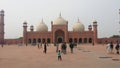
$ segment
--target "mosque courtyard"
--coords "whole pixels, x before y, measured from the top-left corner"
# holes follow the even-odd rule
[[[107,54],[106,51],[106,46],[104,45],[97,45],[93,46],[89,44],[81,44],[74,48],[74,52],[72,55],[70,52],[69,46],[67,46],[67,53],[66,55],[62,54],[62,61],[59,61],[57,60],[56,47],[51,44],[47,48],[47,52],[45,55],[43,52],[43,48],[38,48],[37,46],[33,46],[29,45],[28,46],[22,45],[23,46],[13,45],[6,45],[2,48],[1,46],[0,49],[0,68],[120,68],[120,55],[114,54],[116,53],[112,54]],[[114,51],[115,53],[115,50]]]

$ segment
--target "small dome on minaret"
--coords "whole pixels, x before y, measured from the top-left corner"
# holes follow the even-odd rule
[[[3,12],[4,14],[4,12],[3,8],[0,12]]]
[[[23,27],[27,27],[27,22],[25,20],[23,23]]]
[[[30,31],[34,31],[34,26],[32,24],[30,27]]]
[[[90,32],[92,29],[92,25],[88,25],[88,28]]]
[[[96,19],[95,21],[94,19],[93,24],[97,23]]]
[[[1,10],[0,13],[0,15],[3,15],[4,17],[4,10]]]

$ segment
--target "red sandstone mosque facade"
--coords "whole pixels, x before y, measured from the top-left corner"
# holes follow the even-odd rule
[[[4,39],[4,12],[2,9],[0,12],[0,44],[4,44],[2,43],[9,44],[7,43],[12,44],[16,44],[21,42],[22,43],[27,45],[28,44],[45,43],[43,42],[50,43],[60,43],[65,42],[70,43],[68,42],[80,43],[84,44],[85,43],[94,44],[101,43],[105,43],[107,41],[111,41],[116,42],[114,41],[120,40],[120,39],[116,38],[113,39],[112,37],[112,39],[108,38],[107,39],[105,38],[98,39],[97,34],[98,36],[97,25],[97,21],[94,21],[92,25],[88,25],[88,29],[86,32],[84,24],[82,24],[79,20],[79,18],[77,22],[73,24],[73,29],[72,31],[68,31],[68,26],[69,28],[68,24],[69,24],[67,20],[64,19],[61,15],[61,13],[58,18],[57,18],[53,21],[51,21],[51,31],[48,31],[48,27],[43,20],[38,24],[40,25],[38,25],[36,30],[34,30],[34,26],[30,26],[30,31],[27,30],[27,22],[24,22],[23,25],[23,37],[20,39]]]
[[[32,26],[30,26],[30,31],[27,31],[27,22],[24,22],[23,27],[24,31],[23,29],[23,42],[25,43],[27,42],[28,44],[35,43],[45,43],[43,42],[50,43],[57,43],[55,42],[60,43],[65,42],[69,43],[67,42],[83,43],[97,43],[97,24],[96,20],[94,23],[93,21],[93,31],[92,29],[92,25],[89,25],[88,28],[90,30],[86,31],[85,32],[85,28],[84,26],[79,20],[74,24],[73,25],[73,31],[68,31],[68,21],[67,21],[64,19],[63,19],[61,15],[57,18],[57,19],[51,22],[51,31],[48,31],[48,27],[47,26],[43,21],[43,19],[40,23],[36,30],[37,31],[34,31],[34,27]]]

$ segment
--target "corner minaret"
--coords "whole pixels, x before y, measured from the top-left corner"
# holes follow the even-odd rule
[[[93,38],[94,36],[93,44],[97,44],[97,21],[94,21],[93,24],[93,33],[94,31]]]
[[[3,45],[4,41],[4,10],[1,10],[0,13],[0,44]]]
[[[23,44],[26,44],[27,47],[27,22],[24,22],[23,25]]]

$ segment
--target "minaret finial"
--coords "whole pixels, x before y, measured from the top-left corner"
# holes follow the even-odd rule
[[[79,19],[78,17],[78,22],[80,22]]]
[[[59,17],[61,17],[61,13],[60,11]]]
[[[43,19],[42,17],[42,21],[43,23]]]

